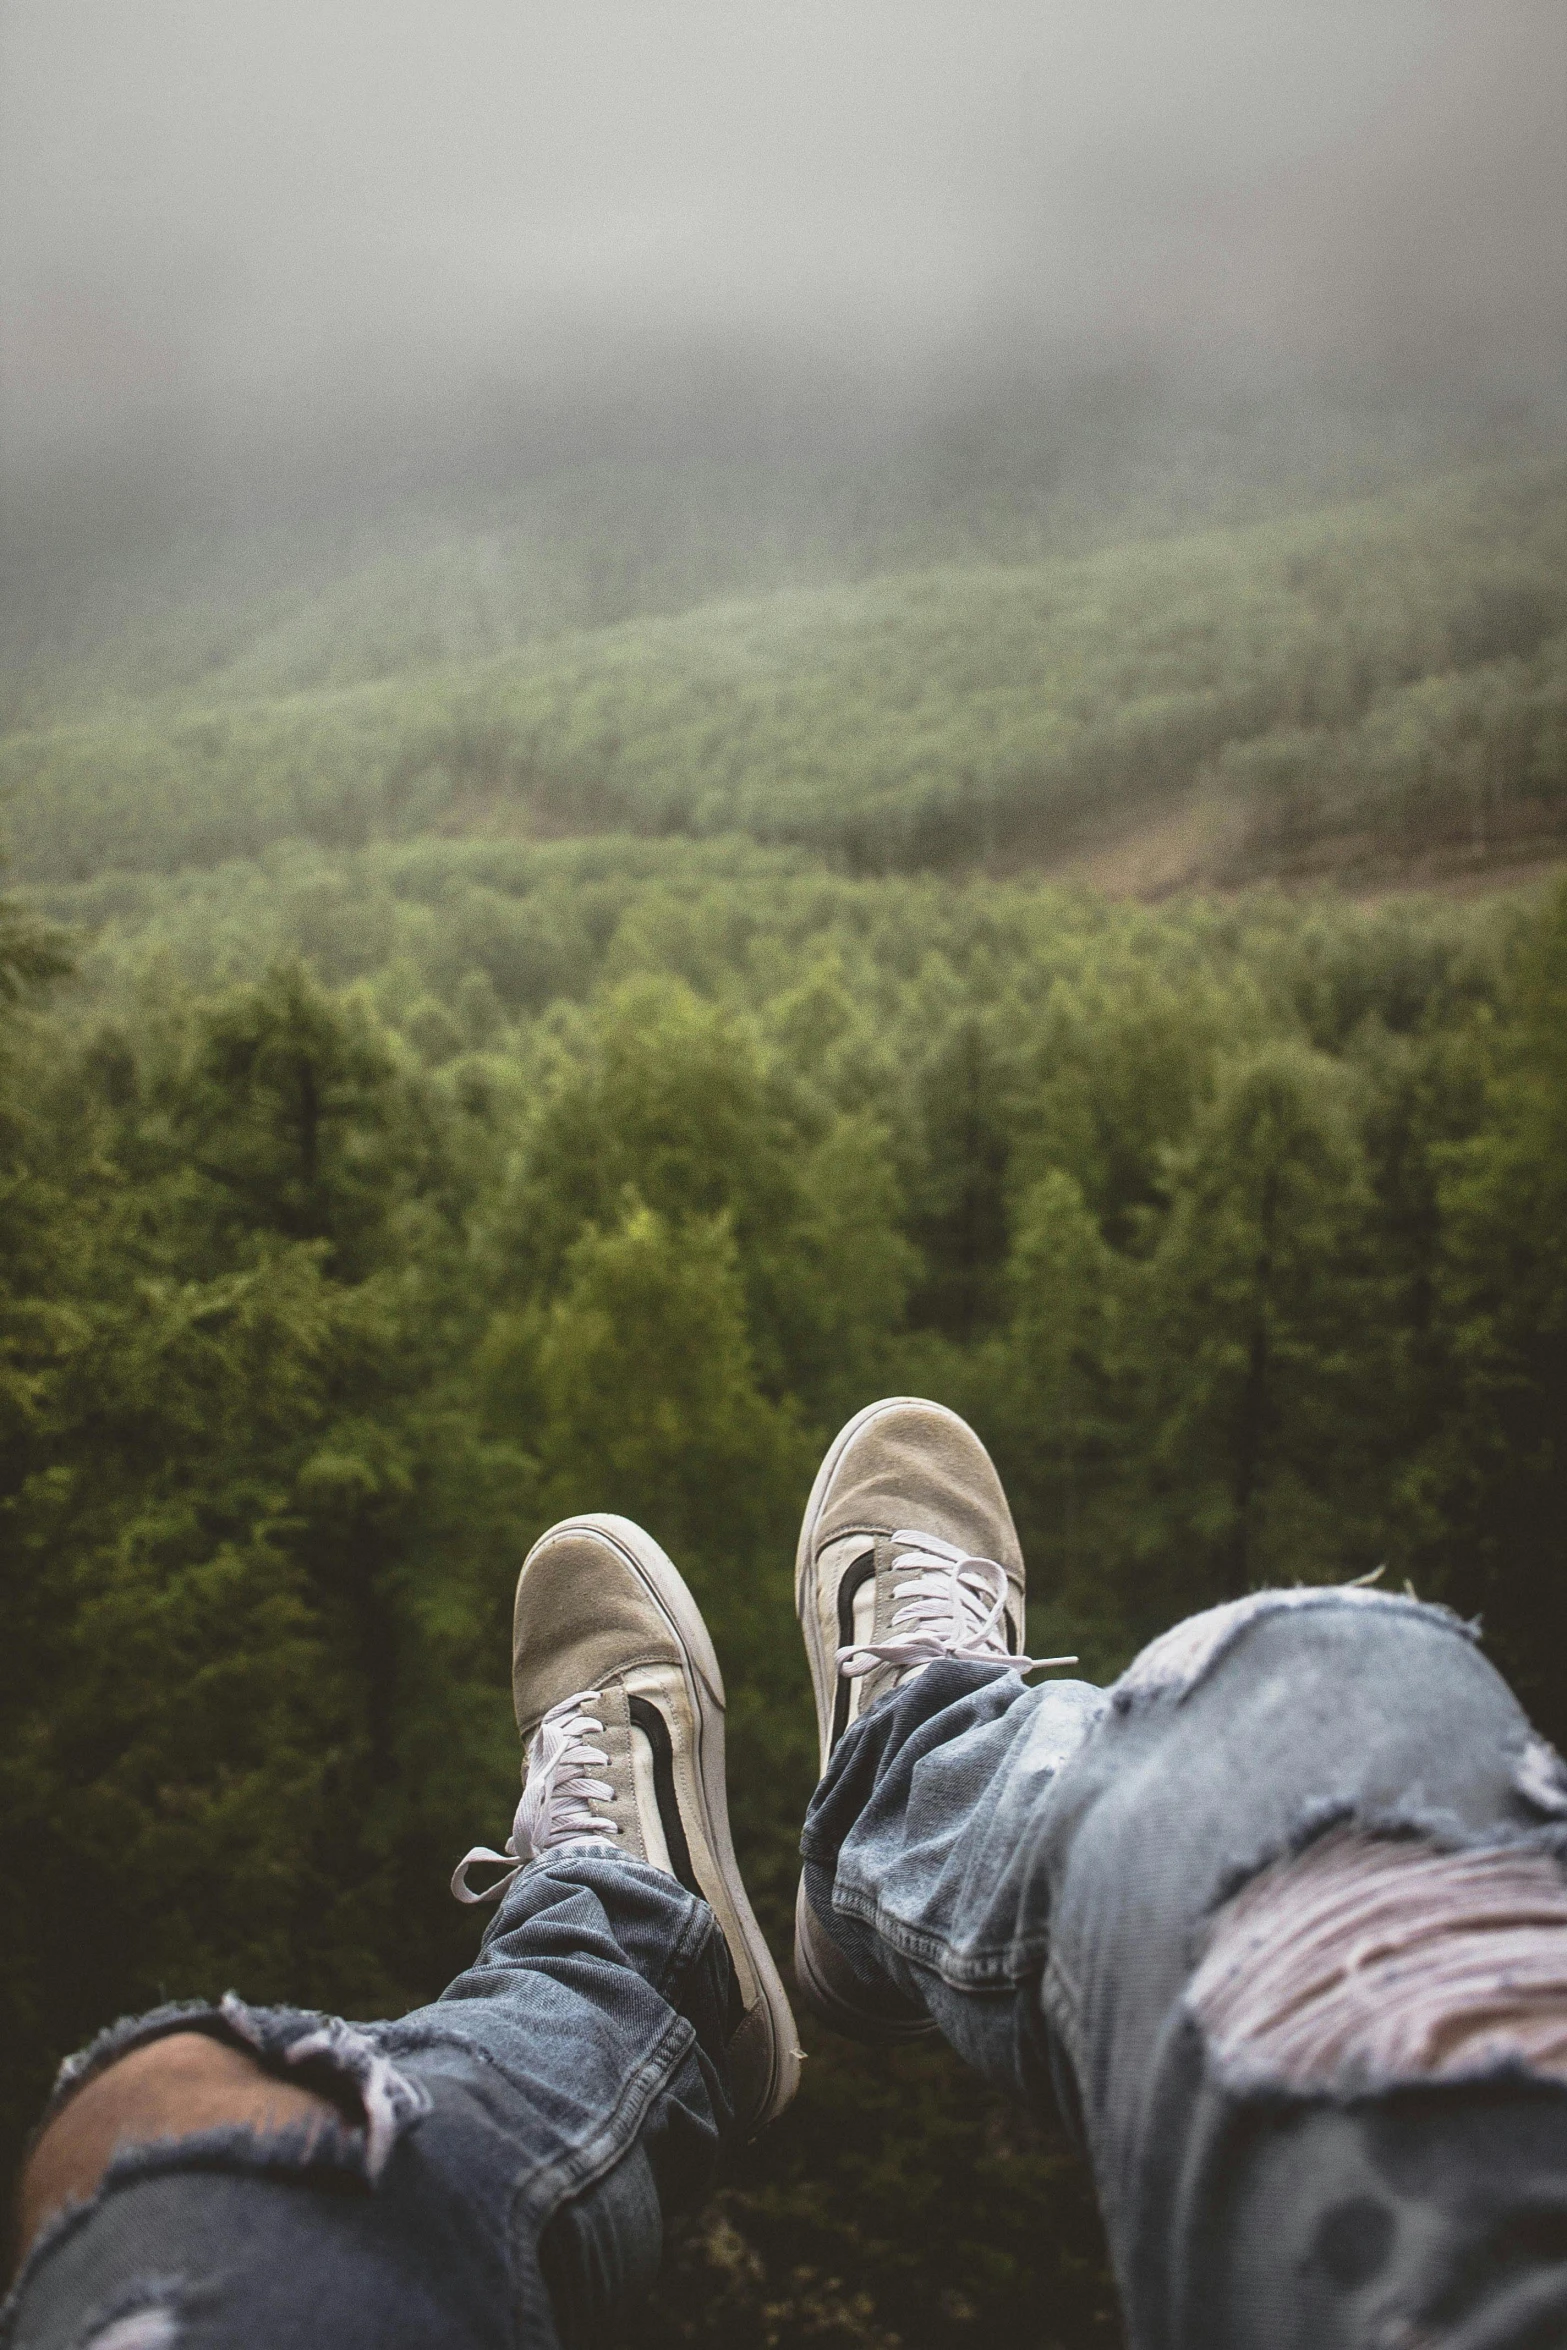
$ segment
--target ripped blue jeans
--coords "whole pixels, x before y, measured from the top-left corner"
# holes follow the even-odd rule
[[[524,1870],[507,1889],[476,1960],[434,2004],[394,2021],[357,2026],[292,2009],[255,2009],[230,1996],[218,2006],[171,2006],[113,2028],[65,2067],[49,2112],[121,2054],[174,2031],[202,2030],[255,2052],[265,2064],[340,2104],[341,2126],[260,2137],[239,2128],[131,2148],[115,2156],[94,2199],[45,2224],[0,2318],[5,2350],[261,2350],[317,2343],[341,2350],[471,2350],[595,2341],[648,2286],[660,2262],[663,2211],[701,2192],[732,2120],[724,2052],[736,2021],[732,1968],[712,1911],[670,1877],[635,1859],[575,1853]]]
[[[1177,1626],[1107,1692],[1070,1682],[1031,1688],[992,1664],[940,1663],[877,1707],[845,1737],[812,1804],[803,1840],[812,1906],[863,1980],[922,2002],[959,2053],[1007,2091],[1067,2114],[1093,2162],[1134,2350],[1535,2350],[1567,2339],[1567,1778],[1456,1618],[1404,1599],[1321,1589],[1260,1595]],[[194,2022],[339,2095],[344,2126],[311,2144],[226,2133],[122,2153],[92,2203],[58,2218],[33,2250],[0,2328],[7,2350],[241,2350],[282,2342],[450,2349],[602,2339],[657,2269],[664,2215],[706,2183],[731,2124],[722,2052],[735,2020],[728,1958],[706,1907],[644,1864],[590,1854],[533,1866],[516,1879],[473,1967],[435,2004],[395,2023],[355,2028],[288,2010],[170,2009],[108,2034],[70,2068],[61,2095],[129,2046]]]
[[[957,2051],[994,2083],[1068,2117],[1092,2163],[1133,2350],[1544,2350],[1567,2337],[1567,1777],[1461,1622],[1444,1610],[1352,1588],[1264,1593],[1187,1621],[1152,1645],[1109,1692],[1067,1682],[1028,1689],[991,1664],[939,1663],[866,1715],[844,1740],[811,1807],[803,1839],[808,1899],[857,1975],[925,2005]]]

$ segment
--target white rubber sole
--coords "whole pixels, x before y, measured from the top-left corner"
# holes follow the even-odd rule
[[[682,1576],[658,1543],[637,1523],[613,1513],[587,1513],[562,1520],[542,1534],[534,1547],[572,1530],[591,1532],[616,1550],[655,1602],[680,1647],[691,1711],[704,1836],[720,1874],[754,1974],[769,2027],[770,2078],[764,2095],[751,2113],[742,2118],[747,2135],[754,2135],[786,2108],[798,2087],[801,2053],[794,2016],[780,1975],[748,1899],[734,1851],[729,1822],[725,1768],[725,1694],[720,1666],[703,1615]]]

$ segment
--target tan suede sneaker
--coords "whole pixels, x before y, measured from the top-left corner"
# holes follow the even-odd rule
[[[815,1694],[823,1774],[838,1740],[881,1696],[945,1657],[993,1660],[1024,1668],[1076,1659],[1030,1660],[1022,1654],[1026,1576],[1012,1516],[994,1466],[978,1437],[957,1414],[934,1402],[897,1396],[864,1407],[841,1431],[822,1462],[806,1509],[796,1559],[796,1598]],[[814,1914],[801,1881],[796,1909],[795,1968],[799,1991],[816,2014],[850,2037],[883,2041],[911,2038],[934,2028],[923,2010],[869,1989],[854,1974]]]
[[[725,1781],[723,1684],[715,1652],[697,1604],[671,1561],[647,1533],[626,1518],[605,1514],[567,1519],[541,1535],[523,1564],[516,1591],[513,1652],[514,1711],[527,1756],[523,1794],[504,1854],[477,1847],[458,1865],[452,1889],[461,1901],[493,1900],[526,1862],[547,1853],[596,1848],[628,1853],[673,1876],[713,1908],[729,1949],[745,2014],[729,2048],[738,2122],[752,2136],[784,2109],[798,2085],[800,2053],[788,1999],[746,1895],[730,1838]],[[466,1886],[469,1864],[485,1860],[512,1864],[500,1881],[476,1893]]]

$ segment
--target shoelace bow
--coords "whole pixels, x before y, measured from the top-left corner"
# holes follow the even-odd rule
[[[599,1703],[600,1692],[584,1689],[546,1710],[530,1743],[527,1776],[511,1834],[503,1851],[474,1846],[458,1864],[450,1884],[457,1900],[472,1905],[496,1900],[528,1861],[567,1842],[620,1834],[617,1824],[588,1809],[590,1799],[611,1800],[615,1792],[610,1782],[587,1774],[583,1766],[608,1764],[606,1751],[586,1741],[588,1732],[604,1733],[603,1721],[583,1709]],[[472,1863],[497,1863],[505,1874],[480,1891],[468,1887],[466,1873]]]
[[[877,1642],[845,1645],[836,1652],[842,1676],[856,1679],[888,1663],[906,1672],[946,1658],[998,1661],[1022,1672],[1078,1662],[1075,1656],[1033,1659],[1008,1650],[1005,1611],[1009,1588],[1005,1570],[998,1562],[966,1553],[960,1547],[916,1528],[894,1531],[892,1573],[907,1572],[908,1579],[894,1586],[894,1597],[903,1603],[894,1611],[887,1637]]]

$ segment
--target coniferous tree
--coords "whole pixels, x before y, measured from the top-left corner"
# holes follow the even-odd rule
[[[1326,1580],[1376,1564],[1354,1556],[1365,1534],[1361,1485],[1389,1333],[1367,1245],[1368,1185],[1350,1081],[1334,1062],[1284,1041],[1228,1063],[1190,1139],[1170,1157],[1168,1217],[1146,1274],[1143,1327],[1148,1495],[1141,1543],[1149,1588],[1165,1611],[1241,1594],[1256,1584],[1305,1576]]]
[[[1567,982],[1567,892],[1558,892],[1523,943],[1503,1004],[1504,1020],[1491,1032],[1486,1114],[1477,1133],[1439,1153],[1443,1235],[1435,1313],[1449,1371],[1444,1421],[1411,1480],[1420,1512],[1423,1559],[1455,1601],[1479,1612],[1525,1697],[1561,1737],[1567,1721],[1554,1654],[1564,1626],[1563,1580],[1567,1572]]]

